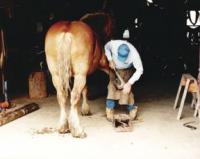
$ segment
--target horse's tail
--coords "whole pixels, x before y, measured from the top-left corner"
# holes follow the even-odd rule
[[[68,91],[71,91],[70,84],[70,78],[72,74],[71,65],[71,45],[72,43],[71,34],[67,32],[63,32],[60,36],[58,42],[58,53],[57,57],[58,63],[58,71],[62,86],[66,94],[67,97],[68,95]]]

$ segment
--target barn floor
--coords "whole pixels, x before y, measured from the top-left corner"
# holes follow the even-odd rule
[[[133,132],[116,132],[111,123],[106,120],[104,109],[105,98],[103,97],[89,101],[93,115],[91,116],[81,117],[81,121],[84,128],[87,133],[87,138],[83,139],[74,138],[69,134],[61,135],[54,131],[57,125],[59,114],[59,109],[57,106],[56,96],[52,95],[47,98],[40,100],[31,100],[25,97],[13,99],[13,102],[20,104],[25,104],[31,102],[35,102],[40,105],[40,109],[5,125],[0,128],[0,143],[1,159],[47,159],[86,158],[122,158],[129,157],[138,159],[142,158],[161,159],[199,159],[200,153],[199,149],[200,145],[200,127],[198,118],[192,117],[193,111],[190,107],[190,99],[187,99],[184,111],[183,118],[179,121],[176,120],[177,110],[176,111],[172,109],[174,103],[176,92],[178,87],[178,83],[166,83],[147,84],[143,87],[139,86],[135,89],[135,97],[139,107],[138,119],[133,123]],[[198,129],[194,130],[184,126],[183,123],[192,122],[191,125],[195,126]],[[52,131],[43,134],[39,132],[47,128],[47,129]]]

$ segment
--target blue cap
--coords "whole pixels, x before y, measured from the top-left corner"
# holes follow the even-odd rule
[[[118,60],[122,62],[125,62],[129,54],[130,50],[127,44],[121,44],[118,48]]]

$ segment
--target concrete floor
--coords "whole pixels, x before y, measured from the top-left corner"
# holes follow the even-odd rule
[[[177,110],[176,111],[172,109],[176,93],[177,84],[172,90],[167,85],[157,85],[156,90],[151,87],[138,87],[135,96],[139,109],[138,120],[135,121],[133,125],[133,131],[120,133],[115,131],[115,130],[111,123],[106,120],[104,109],[105,98],[102,97],[95,100],[89,101],[93,115],[91,116],[81,117],[81,122],[87,134],[87,138],[83,139],[74,138],[69,134],[61,135],[54,131],[44,134],[37,133],[44,128],[56,128],[59,115],[59,108],[56,100],[56,96],[52,95],[47,98],[40,100],[31,100],[25,97],[15,99],[11,102],[18,104],[25,104],[31,102],[35,102],[40,105],[40,109],[5,125],[0,128],[0,159],[46,159],[87,158],[125,158],[146,159],[144,158],[155,159],[199,159],[200,155],[199,146],[200,148],[200,128],[198,118],[192,117],[193,110],[189,106],[189,99],[185,104],[183,118],[179,121],[176,120]],[[196,131],[189,128],[183,126],[184,123],[195,121],[191,124],[197,127]],[[138,91],[142,89],[144,91]]]

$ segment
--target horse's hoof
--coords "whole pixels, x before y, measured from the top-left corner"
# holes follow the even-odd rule
[[[83,130],[79,131],[78,131],[74,129],[70,131],[72,132],[71,133],[73,137],[78,138],[83,138],[87,137],[87,135]]]
[[[85,104],[82,104],[81,114],[84,116],[91,115],[90,108],[88,104],[84,103]]]
[[[69,126],[61,126],[58,130],[59,133],[62,134],[69,133],[70,131],[68,127]]]
[[[109,108],[106,108],[106,117],[108,121],[113,122],[114,118],[114,110]]]
[[[86,111],[82,110],[81,112],[82,116],[91,116],[93,114],[89,111]]]

